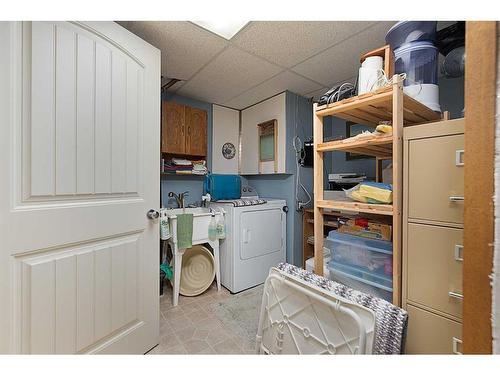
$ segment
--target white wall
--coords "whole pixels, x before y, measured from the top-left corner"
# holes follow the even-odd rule
[[[238,174],[239,144],[239,111],[225,107],[220,106],[213,104],[213,111],[212,156],[212,173],[229,174]],[[236,154],[234,158],[230,159],[226,159],[222,154],[222,146],[228,142],[232,143],[236,149]]]
[[[241,174],[259,174],[258,163],[259,153],[258,132],[258,124],[271,120],[276,119],[278,123],[278,173],[285,173],[286,157],[286,93],[282,93],[250,107],[242,111],[242,116],[241,120],[242,124],[241,143]],[[262,174],[274,174],[274,162],[263,163]]]

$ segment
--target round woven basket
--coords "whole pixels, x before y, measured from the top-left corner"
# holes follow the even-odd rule
[[[182,269],[180,283],[180,294],[184,296],[195,296],[201,294],[210,287],[215,277],[215,271],[214,258],[210,250],[201,245],[195,245],[191,248],[186,250],[183,256],[182,263]]]

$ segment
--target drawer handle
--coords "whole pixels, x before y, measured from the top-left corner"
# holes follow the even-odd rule
[[[450,203],[451,202],[460,202],[464,201],[464,197],[462,196],[449,196]]]
[[[464,154],[464,150],[456,150],[456,156],[455,163],[456,161],[456,166],[464,166],[463,156]]]
[[[455,245],[454,258],[457,261],[463,261],[463,245]]]
[[[462,355],[463,353],[458,350],[458,346],[462,344],[462,340],[456,337],[453,337],[452,340],[452,350],[453,354]]]
[[[448,292],[449,297],[455,298],[461,300],[463,300],[463,294],[451,291]]]

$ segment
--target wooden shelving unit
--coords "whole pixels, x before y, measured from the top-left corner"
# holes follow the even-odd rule
[[[393,304],[401,305],[401,247],[402,175],[402,148],[403,126],[409,126],[427,122],[439,120],[441,116],[424,105],[403,93],[403,84],[398,76],[394,76],[392,85],[373,92],[350,98],[323,106],[314,105],[314,240],[315,273],[323,275],[323,253],[324,209],[379,215],[392,216],[393,234]],[[347,199],[329,200],[323,200],[323,153],[332,151],[342,151],[375,156],[378,162],[384,159],[392,159],[393,169],[393,205],[369,204],[351,201]],[[365,139],[324,142],[323,135],[323,120],[324,116],[333,116],[357,123],[374,126],[378,125],[380,121],[392,121],[393,133],[389,135]]]
[[[305,269],[305,261],[314,255],[314,242],[309,241],[309,238],[314,235],[314,209],[304,209],[303,220],[303,266]],[[325,235],[332,229],[338,228],[338,224],[331,219],[329,220],[324,220],[323,225],[324,229],[322,234]]]

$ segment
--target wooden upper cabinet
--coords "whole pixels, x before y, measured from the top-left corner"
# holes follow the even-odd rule
[[[162,101],[162,132],[161,151],[164,153],[195,156],[206,157],[207,153],[207,112],[198,108],[194,108],[173,102]]]
[[[186,154],[200,156],[207,156],[207,112],[196,108],[186,107]]]
[[[162,101],[162,127],[161,148],[162,152],[176,154],[185,154],[185,106],[174,102],[170,102]]]

